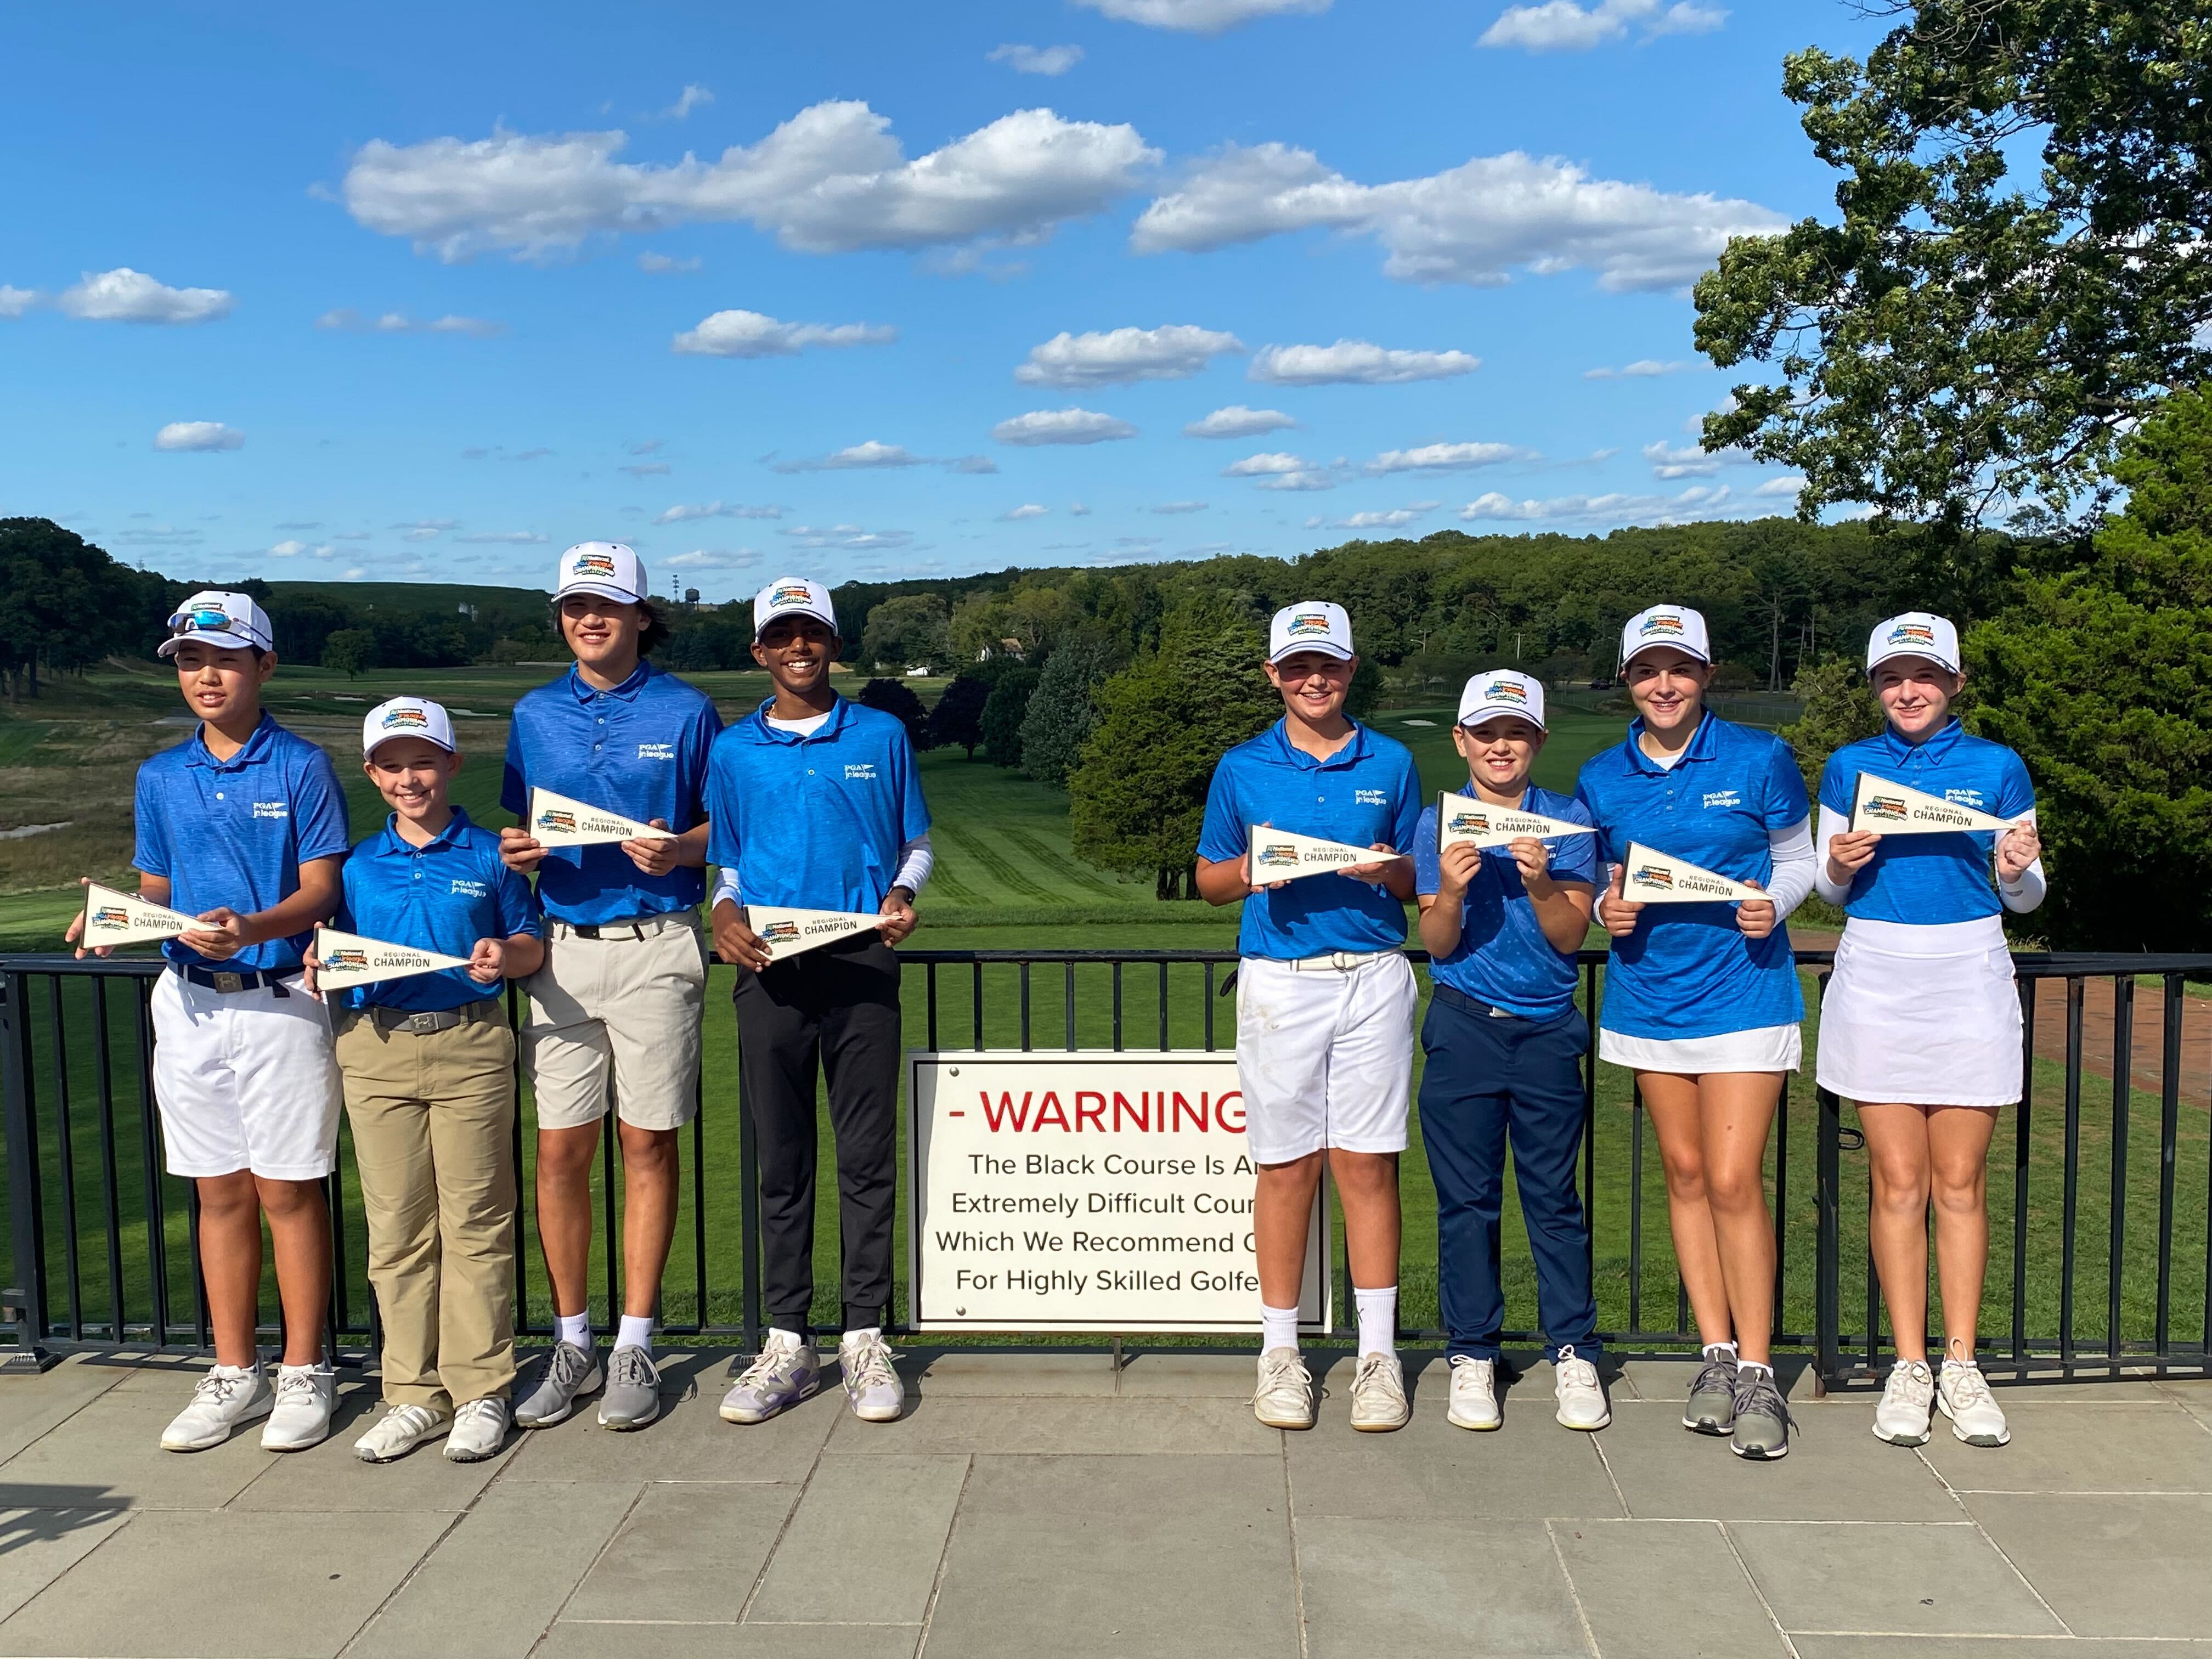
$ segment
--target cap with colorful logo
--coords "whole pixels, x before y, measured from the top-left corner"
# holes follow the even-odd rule
[[[243,593],[220,590],[204,590],[190,596],[166,622],[171,635],[157,649],[158,657],[167,659],[185,642],[201,642],[219,649],[273,649],[273,635],[267,615],[252,598]]]
[[[1474,676],[1466,683],[1459,704],[1456,723],[1462,727],[1478,726],[1499,717],[1511,716],[1524,719],[1541,731],[1545,728],[1545,694],[1542,684],[1534,677],[1514,671],[1500,670]]]
[[[451,754],[458,750],[448,712],[439,703],[418,697],[402,696],[388,700],[371,710],[364,719],[362,741],[364,757],[372,757],[380,744],[396,738],[413,737],[422,738]]]
[[[1865,667],[1869,673],[1883,661],[1899,656],[1922,657],[1954,673],[1960,672],[1961,660],[1958,633],[1954,624],[1944,617],[1924,612],[1907,612],[1881,622],[1871,631]]]
[[[1621,664],[1624,668],[1643,651],[1662,647],[1675,648],[1701,663],[1710,664],[1712,660],[1706,621],[1698,611],[1680,605],[1662,605],[1648,608],[1629,619],[1624,628],[1621,642]]]
[[[570,547],[559,557],[555,598],[557,601],[575,593],[587,593],[629,604],[641,603],[647,598],[648,588],[647,571],[635,550],[623,544],[589,540]]]
[[[785,576],[770,582],[757,593],[754,605],[756,639],[760,637],[770,623],[782,617],[809,616],[836,631],[838,626],[830,592],[824,585],[800,577]]]
[[[1355,657],[1348,614],[1343,606],[1327,601],[1308,601],[1290,605],[1276,612],[1271,622],[1268,660],[1272,665],[1297,653],[1310,651],[1346,660]]]

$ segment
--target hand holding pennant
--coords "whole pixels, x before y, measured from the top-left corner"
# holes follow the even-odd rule
[[[1627,902],[1636,904],[1761,901],[1770,896],[1752,884],[1739,882],[1633,842],[1628,846],[1620,878],[1620,896]]]
[[[2007,832],[2015,828],[2014,823],[1861,771],[1858,775],[1850,820],[1852,832],[1872,831],[1884,836],[1983,831]]]
[[[1466,843],[1483,848],[1509,846],[1513,841],[1526,837],[1538,839],[1595,834],[1595,827],[1516,809],[1503,808],[1452,792],[1443,792],[1438,798],[1438,828],[1439,852],[1455,844]]]
[[[379,940],[325,927],[316,928],[314,945],[316,991],[338,990],[450,969],[469,967],[470,959]]]
[[[779,961],[845,937],[878,927],[885,921],[883,915],[771,907],[755,904],[745,907],[748,922],[772,960]]]
[[[544,846],[584,846],[652,839],[677,839],[673,832],[591,805],[543,788],[533,787],[530,793],[528,820],[526,827],[528,835]]]
[[[1248,884],[1256,890],[1304,876],[1386,862],[1395,854],[1261,825],[1252,825],[1248,831]]]
[[[85,884],[86,902],[76,941],[82,950],[110,948],[125,945],[167,939],[204,928],[208,924],[170,908],[88,881]]]

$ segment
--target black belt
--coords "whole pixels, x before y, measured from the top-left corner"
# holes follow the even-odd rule
[[[298,963],[287,968],[240,972],[207,969],[180,963],[171,963],[172,969],[191,983],[227,994],[268,988],[279,998],[289,997],[283,980],[301,972]]]
[[[1432,981],[1431,988],[1432,997],[1461,1012],[1472,1015],[1533,1023],[1528,1017],[1516,1014],[1511,1011],[1485,1003],[1458,991],[1449,985]]]

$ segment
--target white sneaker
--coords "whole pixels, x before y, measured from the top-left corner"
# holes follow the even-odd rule
[[[1283,1346],[1267,1351],[1260,1358],[1257,1386],[1252,1401],[1260,1423],[1274,1429],[1311,1429],[1315,1416],[1311,1376],[1296,1347]]]
[[[390,1407],[354,1443],[354,1451],[362,1461],[376,1464],[393,1461],[445,1431],[451,1421],[449,1415],[423,1406],[410,1404]]]
[[[1449,1359],[1449,1423],[1464,1429],[1482,1431],[1497,1430],[1502,1424],[1502,1415],[1495,1389],[1496,1361],[1457,1354]]]
[[[1582,1431],[1595,1431],[1610,1425],[1609,1407],[1594,1362],[1579,1358],[1571,1346],[1562,1348],[1554,1365],[1555,1374],[1556,1420],[1564,1426]]]
[[[1410,1419],[1410,1407],[1404,1389],[1401,1366],[1395,1352],[1379,1351],[1359,1356],[1352,1390],[1351,1426],[1357,1431],[1370,1432],[1392,1431],[1402,1427]]]
[[[462,1403],[456,1411],[442,1455],[456,1463],[483,1461],[495,1455],[502,1446],[510,1418],[506,1401],[496,1397],[488,1397]]]
[[[1932,1404],[1936,1385],[1927,1361],[1899,1358],[1892,1366],[1871,1428],[1875,1437],[1894,1445],[1917,1448],[1929,1439]]]
[[[306,1449],[321,1443],[328,1436],[335,1395],[335,1373],[327,1362],[310,1366],[280,1365],[276,1384],[273,1406],[261,1437],[262,1449],[268,1451],[289,1452]]]
[[[893,1366],[890,1352],[880,1334],[848,1334],[839,1341],[839,1362],[844,1389],[854,1413],[863,1421],[883,1423],[897,1420],[903,1408],[903,1390]]]
[[[1951,1421],[1954,1434],[1961,1442],[1975,1446],[1996,1447],[2008,1443],[2009,1432],[2006,1419],[1977,1363],[1946,1359],[1937,1377],[1937,1397],[1941,1410]]]
[[[816,1350],[802,1335],[770,1329],[758,1355],[738,1376],[722,1401],[719,1413],[724,1420],[738,1424],[758,1424],[805,1399],[816,1388],[821,1367]]]
[[[258,1354],[252,1367],[238,1368],[216,1365],[196,1384],[191,1402],[166,1428],[160,1441],[163,1449],[179,1453],[206,1449],[224,1443],[241,1425],[270,1414],[275,1401]]]

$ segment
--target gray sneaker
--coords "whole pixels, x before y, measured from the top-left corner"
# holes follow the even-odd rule
[[[1729,1435],[1735,1425],[1736,1414],[1735,1391],[1739,1367],[1733,1358],[1708,1360],[1693,1382],[1682,1421],[1685,1427],[1698,1433],[1718,1436]]]
[[[859,1337],[848,1335],[840,1342],[839,1358],[845,1392],[855,1417],[868,1422],[890,1422],[897,1420],[903,1406],[903,1390],[893,1366],[890,1351],[880,1334]]]
[[[568,1342],[559,1342],[550,1351],[538,1382],[514,1408],[514,1425],[526,1430],[549,1427],[565,1420],[573,1412],[577,1397],[598,1390],[603,1379],[594,1349],[586,1349]]]
[[[642,1346],[633,1345],[614,1348],[608,1363],[606,1386],[597,1417],[600,1426],[617,1431],[639,1430],[660,1415],[659,1373],[651,1353]]]
[[[1735,1419],[1730,1449],[1738,1456],[1754,1461],[1777,1461],[1788,1454],[1790,1414],[1770,1369],[1762,1368],[1756,1370],[1740,1370],[1734,1396]]]
[[[740,1375],[720,1404],[720,1414],[726,1421],[739,1424],[758,1424],[808,1397],[814,1390],[822,1368],[816,1349],[802,1338],[771,1330],[759,1355]]]

